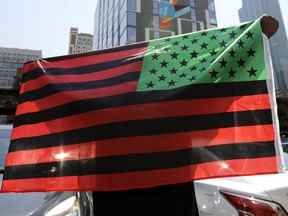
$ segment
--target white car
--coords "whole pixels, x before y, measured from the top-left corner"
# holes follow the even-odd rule
[[[265,175],[260,175],[237,177],[202,180],[194,182],[199,215],[202,216],[274,216],[288,216],[288,173],[282,172],[284,173]],[[283,159],[288,167],[288,153],[284,152]],[[287,142],[283,143],[284,149],[287,149]]]
[[[288,206],[288,174],[282,173],[284,174],[262,175],[241,177],[214,179],[198,181],[195,184],[195,189],[199,215],[202,216],[254,216],[287,216]]]

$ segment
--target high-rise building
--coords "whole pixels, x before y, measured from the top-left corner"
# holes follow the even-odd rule
[[[18,69],[20,69],[24,63],[29,61],[38,59],[42,57],[42,52],[39,50],[17,49],[15,48],[6,48],[0,47],[0,124],[8,122],[12,120],[17,102],[18,87],[17,84],[17,77],[16,79]]]
[[[42,52],[39,50],[20,49],[12,48],[8,48],[0,47],[0,89],[12,89],[14,84],[15,84],[15,79],[17,71],[17,69],[21,68],[23,64],[25,62],[38,59],[42,57]]]
[[[70,31],[69,50],[69,54],[75,54],[88,52],[92,50],[93,44],[93,36],[92,34],[84,33],[78,33],[78,29],[76,28],[71,28]]]
[[[214,0],[108,0],[98,0],[95,13],[94,45],[93,46],[94,49],[102,49],[114,47],[136,42],[159,38],[167,36],[201,30],[216,27],[217,23],[215,9]]]
[[[275,73],[276,88],[280,93],[284,90],[288,91],[288,42],[287,35],[288,31],[287,26],[285,28],[285,22],[284,15],[285,5],[279,0],[242,0],[243,4],[242,8],[239,11],[240,22],[250,21],[248,20],[256,19],[264,14],[267,14],[275,17],[279,22],[279,27],[278,31],[270,40],[270,46],[272,53],[272,57]],[[288,15],[286,14],[286,20]],[[288,8],[285,9],[288,10]]]

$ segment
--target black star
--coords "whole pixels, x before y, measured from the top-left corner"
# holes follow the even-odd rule
[[[156,53],[155,52],[152,56],[153,61],[154,60],[158,60],[159,55]]]
[[[253,34],[254,35],[252,32],[248,31],[246,35],[248,39],[249,38],[253,38]]]
[[[228,62],[224,60],[226,59],[222,59],[220,62],[221,68],[226,67],[227,63]]]
[[[167,78],[163,75],[162,75],[158,77],[159,79],[159,81],[165,81],[166,79]]]
[[[154,87],[154,83],[151,81],[147,83],[146,84],[147,88],[153,88]]]
[[[177,59],[179,54],[175,52],[171,54],[171,58],[173,59]]]
[[[202,43],[201,45],[201,49],[207,49],[208,45],[207,43]]]
[[[247,52],[249,57],[252,57],[253,56],[254,58],[256,51],[252,49],[249,49]]]
[[[217,54],[217,53],[214,49],[210,51],[210,55],[213,56]]]
[[[171,75],[172,74],[176,74],[177,72],[178,71],[174,68],[170,70]]]
[[[190,42],[193,44],[197,43],[198,41],[198,39],[194,39]]]
[[[209,73],[212,79],[213,78],[217,78],[217,74],[220,73],[214,70],[213,70],[210,72]]]
[[[192,83],[192,81],[196,80],[196,78],[197,77],[193,76],[189,79]]]
[[[180,42],[177,41],[173,42],[174,47],[175,46],[178,46],[180,44],[178,43]]]
[[[189,47],[185,45],[180,48],[183,50],[187,50],[188,48]]]
[[[198,69],[197,68],[196,66],[192,66],[191,68],[190,66],[190,71],[192,72]]]
[[[176,82],[173,80],[172,79],[169,83],[168,82],[169,86],[175,86]]]
[[[229,53],[231,57],[234,57],[236,53],[233,49],[229,52]]]
[[[226,43],[224,40],[218,44],[222,47],[226,47]]]
[[[255,76],[256,78],[256,74],[257,70],[255,70],[252,66],[251,68],[248,72],[250,77]]]
[[[207,68],[202,68],[201,67],[200,72],[204,72],[206,69]]]
[[[209,38],[212,40],[216,40],[218,38],[216,37],[218,36],[214,35]]]
[[[207,36],[207,32],[203,32],[202,31],[201,36]]]
[[[164,59],[160,64],[161,64],[161,67],[167,67],[167,63],[168,64]]]
[[[183,78],[187,77],[186,76],[186,75],[187,74],[183,73],[178,77]]]
[[[190,53],[191,58],[194,59],[192,58],[197,58],[198,57],[198,53],[195,51],[194,51]]]
[[[155,69],[151,69],[150,72],[152,74],[156,74],[157,71]]]
[[[240,39],[238,43],[237,43],[240,48],[244,48],[244,42],[241,40]]]
[[[227,73],[229,73],[229,77],[232,78],[234,78],[236,73],[236,71],[232,69]]]
[[[186,66],[188,62],[184,59],[185,60],[183,60],[180,62],[181,66]]]
[[[245,62],[242,58],[240,59],[238,60],[240,61],[237,61],[239,67],[244,67],[245,63]]]
[[[208,61],[204,58],[199,61],[202,63],[204,63]]]
[[[235,38],[237,34],[233,31],[230,33],[229,34],[231,39],[234,39]]]

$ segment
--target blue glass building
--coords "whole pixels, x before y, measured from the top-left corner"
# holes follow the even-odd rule
[[[109,48],[124,45],[131,43],[178,34],[216,27],[217,23],[214,2],[214,0],[98,0],[95,13],[94,43],[93,47],[95,50]]]
[[[239,11],[240,22],[250,21],[248,20],[256,19],[264,14],[269,14],[267,15],[274,16],[279,22],[279,27],[278,31],[270,40],[270,46],[272,53],[272,57],[275,74],[276,88],[280,97],[282,93],[287,92],[288,88],[288,41],[287,37],[288,33],[287,25],[285,25],[285,20],[287,22],[288,14],[284,15],[285,8],[288,12],[287,6],[285,6],[284,1],[288,0],[283,0],[283,3],[281,0],[242,0],[242,7]]]

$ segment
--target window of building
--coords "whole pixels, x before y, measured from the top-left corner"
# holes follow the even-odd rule
[[[119,5],[121,6],[119,7],[121,11],[123,8],[125,12],[127,8],[127,0],[120,0]]]
[[[141,12],[141,0],[127,0],[127,9],[128,11],[132,11]]]
[[[152,4],[153,8],[153,14],[158,15],[159,13],[159,1],[155,0],[153,0],[153,6]]]
[[[158,29],[159,27],[159,16],[153,16],[152,25],[152,27]]]
[[[127,41],[127,29],[124,29],[124,30],[120,37],[120,45],[123,46],[121,45],[126,45]]]
[[[129,26],[136,26],[136,13],[134,12],[127,12],[127,22]]]
[[[134,27],[129,26],[127,29],[127,38],[128,42],[136,42],[137,37],[136,32],[136,28]]]
[[[125,15],[124,18],[121,20],[120,21],[119,29],[120,33],[121,36],[123,34],[121,33],[125,30],[123,29],[126,29],[127,25],[127,18]]]
[[[196,15],[196,10],[193,8],[191,8],[191,18],[194,22],[195,21],[197,20]]]
[[[136,0],[127,0],[127,9],[130,11],[136,11],[137,9],[137,5]]]
[[[209,14],[210,24],[217,25],[217,21],[215,7],[214,0],[208,0],[208,8]]]
[[[196,6],[195,0],[190,0],[190,3],[191,7],[195,8]]]
[[[113,47],[120,45],[119,44],[118,39],[118,35],[114,35],[113,42]]]

